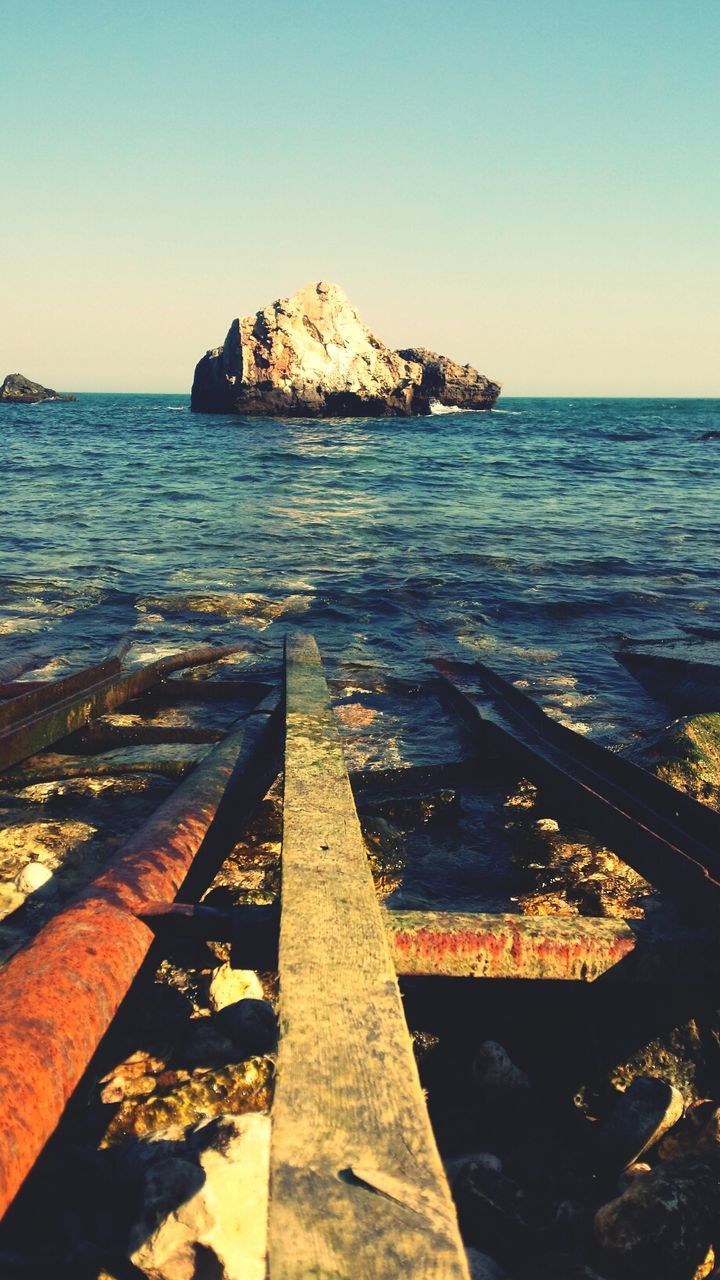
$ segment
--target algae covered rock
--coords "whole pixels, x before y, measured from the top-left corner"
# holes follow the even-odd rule
[[[637,761],[659,778],[705,804],[720,810],[720,712],[710,712],[684,717],[673,722],[652,741],[642,746],[635,754]]]

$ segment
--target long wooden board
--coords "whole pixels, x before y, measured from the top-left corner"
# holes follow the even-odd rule
[[[286,740],[280,960],[280,1039],[273,1119],[269,1229],[269,1275],[272,1280],[413,1277],[469,1278],[455,1213],[424,1102],[388,944],[375,894],[317,646],[310,635],[293,635],[286,644]]]

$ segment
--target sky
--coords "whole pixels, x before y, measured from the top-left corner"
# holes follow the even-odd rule
[[[720,3],[716,0],[435,0],[154,0],[0,0],[3,53],[0,77],[0,368],[66,390],[189,392],[195,363],[207,348],[222,343],[231,321],[320,278],[341,284],[370,327],[391,346],[424,345],[471,364],[503,383],[506,395],[718,396],[720,264]]]

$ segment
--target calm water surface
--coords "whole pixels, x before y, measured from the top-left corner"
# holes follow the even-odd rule
[[[200,640],[240,640],[260,664],[276,661],[285,629],[300,626],[315,632],[335,678],[348,686],[390,671],[413,680],[426,673],[429,654],[480,659],[521,680],[555,713],[605,740],[622,740],[664,717],[611,656],[622,639],[720,634],[718,495],[720,440],[701,440],[704,432],[720,429],[720,401],[505,399],[492,414],[453,414],[409,420],[279,421],[192,415],[184,397],[85,395],[77,402],[1,409],[4,515],[0,547],[0,650],[7,656],[41,643],[55,671],[67,657],[91,660],[127,629],[133,633],[132,658],[148,658]]]

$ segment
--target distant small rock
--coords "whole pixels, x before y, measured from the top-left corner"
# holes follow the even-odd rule
[[[701,441],[720,441],[720,430],[710,430],[703,433],[700,437]]]
[[[0,403],[21,404],[37,403],[45,400],[68,401],[75,401],[76,397],[72,395],[61,395],[56,391],[33,382],[20,373],[7,375],[0,389]]]

